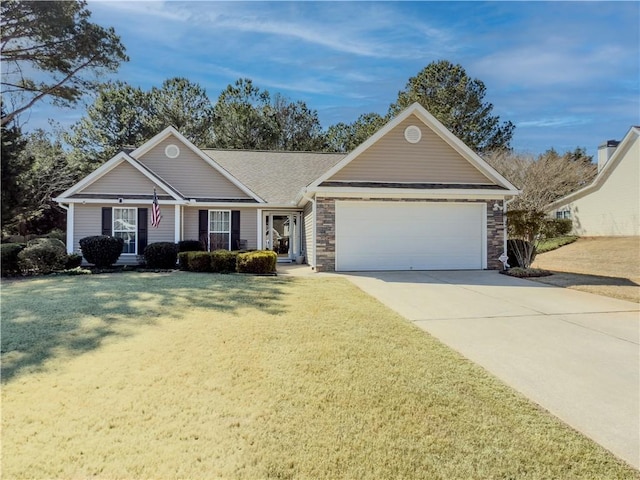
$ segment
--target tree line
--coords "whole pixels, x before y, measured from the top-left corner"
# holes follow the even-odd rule
[[[528,208],[537,208],[583,185],[596,172],[582,148],[563,154],[550,150],[536,158],[514,153],[510,145],[515,126],[493,114],[493,105],[485,100],[486,88],[483,81],[469,77],[462,66],[445,60],[433,61],[409,80],[385,113],[366,112],[350,123],[341,122],[323,129],[316,112],[304,103],[258,87],[249,78],[241,78],[226,87],[213,103],[202,86],[185,78],[170,78],[146,91],[122,81],[100,82],[102,74],[116,71],[121,62],[128,61],[125,48],[112,28],[106,29],[90,22],[90,13],[84,0],[53,2],[7,0],[1,3],[2,107],[2,233],[41,233],[64,225],[64,215],[51,199],[127,146],[138,146],[171,124],[198,147],[270,150],[349,152],[363,142],[397,114],[415,101],[421,104],[469,147],[483,156],[515,185],[525,189],[538,201],[532,203],[523,196],[517,201]],[[89,92],[95,98],[83,117],[68,129],[39,130],[24,135],[18,121],[21,114],[43,99],[51,99],[60,106],[74,105]],[[549,172],[560,177],[555,188],[549,188]]]

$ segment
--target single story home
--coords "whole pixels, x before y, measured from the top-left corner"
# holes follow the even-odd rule
[[[318,271],[477,269],[500,269],[506,242],[505,213],[506,201],[519,193],[516,188],[450,132],[418,103],[410,106],[349,154],[199,149],[171,126],[133,151],[122,151],[55,199],[67,212],[67,251],[78,252],[81,237],[103,234],[125,238],[125,246],[118,263],[136,263],[148,243],[164,241],[199,240],[209,249],[273,249],[281,261],[293,261],[301,256]],[[149,220],[155,190],[163,219],[153,228]]]
[[[573,233],[582,236],[640,236],[640,127],[632,127],[620,142],[611,140],[600,145],[598,151],[598,174],[590,185],[555,201],[546,207],[546,211],[554,218],[571,218],[573,225]]]

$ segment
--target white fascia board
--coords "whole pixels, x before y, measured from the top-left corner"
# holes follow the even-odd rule
[[[150,203],[151,199],[147,200],[143,199],[129,199],[123,198],[122,201],[115,199],[107,199],[93,198],[89,199],[77,198],[68,198],[56,197],[51,200],[59,203],[78,204],[143,204]],[[184,205],[188,203],[184,200],[171,200],[167,201],[161,200],[159,202],[160,206],[167,205]]]
[[[209,157],[173,127],[169,126],[137,149],[130,153],[133,158],[137,159],[149,151],[169,136],[173,135],[182,143],[195,154],[227,179],[246,194],[260,203],[265,203],[264,199],[260,197],[252,191],[245,185]]]
[[[84,178],[62,193],[54,200],[58,202],[66,201],[66,197],[73,194],[89,185],[101,177],[126,160],[127,155],[123,152],[120,152]]]
[[[362,153],[378,141],[394,128],[414,113],[421,120],[457,152],[489,178],[493,180],[500,185],[512,191],[517,191],[517,188],[508,181],[452,133],[440,122],[423,107],[419,103],[415,102],[389,122],[363,143],[355,149],[328,171],[308,186],[312,188],[318,187],[322,183],[334,175]]]
[[[184,205],[188,207],[199,208],[258,208],[263,206],[263,204],[252,203],[232,202],[196,202],[192,203],[188,201]]]
[[[347,192],[340,188],[334,187],[327,187],[313,191],[317,197],[334,197],[357,198],[365,197],[384,198],[445,198],[468,199],[501,199],[520,194],[517,190],[513,191],[495,190],[478,190],[456,189],[431,189],[427,190],[407,189],[398,189],[390,188],[386,189],[366,188],[361,188],[356,191],[352,190]]]
[[[172,187],[156,176],[146,168],[140,165],[138,161],[132,158],[124,152],[119,152],[116,156],[111,159],[54,199],[55,201],[59,202],[74,201],[69,196],[74,194],[87,187],[111,171],[124,162],[129,164],[151,181],[159,186],[169,194],[173,198],[178,201],[182,200],[180,194]]]
[[[599,189],[610,175],[614,168],[618,165],[633,143],[640,135],[640,128],[633,126],[625,136],[612,155],[598,174],[591,184],[567,195],[551,203],[544,207],[544,211],[552,211],[560,207],[571,203]]]
[[[513,185],[456,136],[424,108],[419,103],[414,103],[415,109],[414,113],[448,144],[462,156],[484,174],[500,185],[510,190],[517,191],[517,188]]]
[[[176,189],[163,180],[158,177],[151,171],[137,160],[132,157],[127,156],[127,160],[130,164],[144,175],[151,181],[159,186],[164,190],[171,196],[176,200],[183,200],[184,196]]]
[[[396,126],[413,113],[416,103],[413,104],[413,105],[406,109],[386,124],[373,135],[353,150],[344,158],[330,169],[309,185],[310,190],[317,187],[323,182],[330,178],[356,158],[362,153],[374,144]]]

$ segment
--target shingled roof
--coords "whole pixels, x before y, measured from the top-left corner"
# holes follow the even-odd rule
[[[288,205],[293,203],[300,190],[315,180],[345,157],[347,154],[337,153],[295,152],[232,150],[210,149],[202,149],[203,152],[268,203]]]

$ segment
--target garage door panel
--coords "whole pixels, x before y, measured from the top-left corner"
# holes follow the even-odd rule
[[[483,268],[483,243],[484,228],[482,204],[461,204],[438,202],[336,202],[336,269],[344,271],[369,270],[404,270],[475,269]]]

